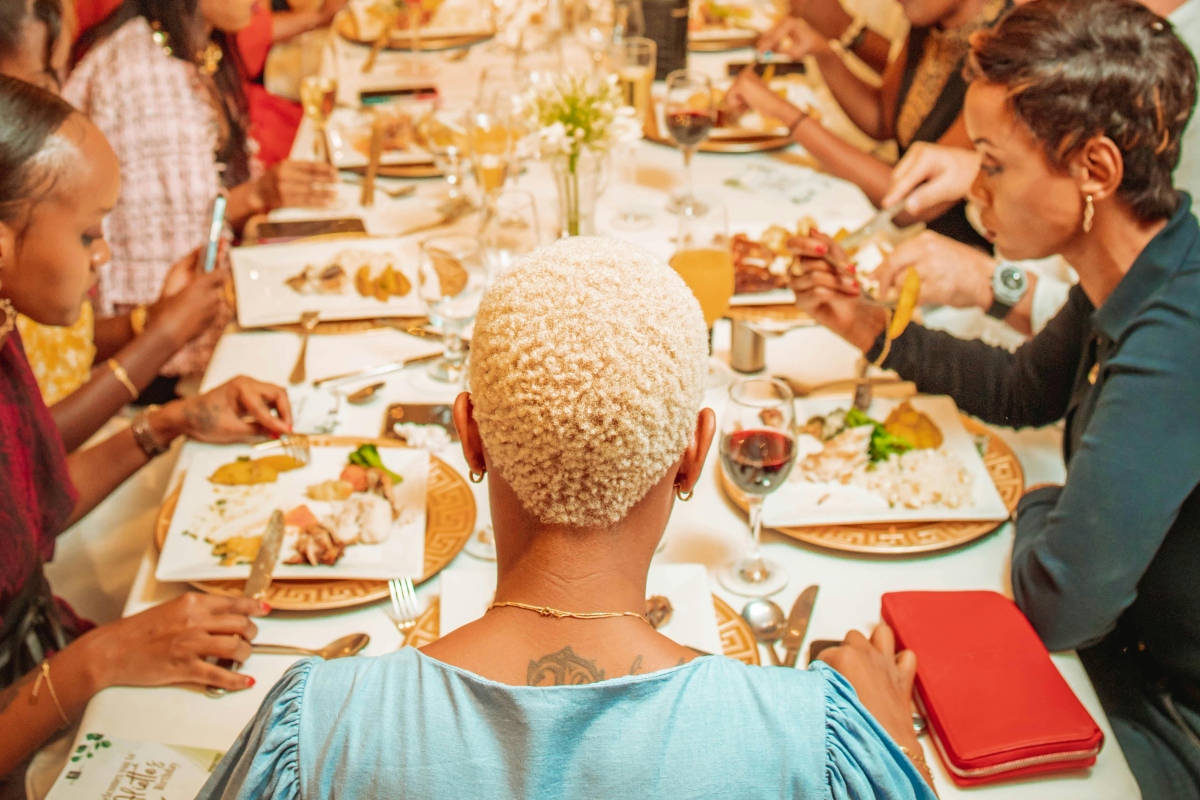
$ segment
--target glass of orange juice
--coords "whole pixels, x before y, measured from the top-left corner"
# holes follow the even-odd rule
[[[676,250],[669,264],[681,276],[698,300],[711,338],[713,327],[716,321],[728,313],[735,286],[734,267],[728,231],[728,212],[720,202],[707,200],[702,204],[694,204],[682,210],[676,244]],[[710,361],[710,383],[715,385],[720,376]]]

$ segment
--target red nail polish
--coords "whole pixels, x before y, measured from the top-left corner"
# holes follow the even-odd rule
[[[815,252],[819,255],[825,255],[828,251],[827,245],[823,244],[817,244],[814,248]]]
[[[248,689],[254,686],[256,682],[254,678],[246,675],[246,685]]]
[[[272,607],[264,601],[259,601],[263,612],[268,614],[272,611]]]

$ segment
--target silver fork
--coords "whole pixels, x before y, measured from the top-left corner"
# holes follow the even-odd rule
[[[416,626],[421,610],[411,578],[390,579],[388,584],[395,626],[403,638]]]
[[[253,448],[257,451],[279,448],[283,450],[284,454],[293,458],[305,466],[309,464],[311,459],[311,445],[308,435],[301,433],[282,434],[279,439],[258,444]]]

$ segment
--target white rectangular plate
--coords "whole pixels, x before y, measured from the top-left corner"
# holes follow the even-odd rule
[[[302,313],[311,310],[319,311],[323,321],[419,316],[425,313],[416,291],[418,247],[414,240],[361,238],[307,243],[302,242],[234,248],[231,257],[237,300],[237,320],[243,329],[298,322]],[[395,268],[402,270],[414,288],[407,296],[391,298],[387,303],[359,295],[353,284],[353,275],[349,275],[344,292],[340,294],[300,294],[286,285],[285,281],[309,265],[327,265],[344,250],[363,250],[390,254],[396,257]]]
[[[919,396],[910,399],[913,407],[929,416],[942,432],[944,441],[941,449],[957,458],[972,476],[973,503],[956,509],[936,505],[915,509],[888,506],[883,498],[862,488],[831,483],[813,483],[800,479],[795,468],[786,483],[765,500],[763,524],[770,527],[800,527],[821,525],[901,522],[968,521],[1001,521],[1008,518],[1009,513],[990,476],[976,447],[974,438],[964,428],[953,400],[945,396]],[[796,400],[797,419],[801,424],[812,416],[851,407],[852,397],[845,395]],[[868,415],[882,422],[901,400],[879,398],[873,402]]]
[[[647,596],[660,595],[667,597],[674,609],[670,621],[657,630],[680,644],[715,654],[722,653],[718,628],[705,568],[699,564],[654,564],[650,568],[647,585]],[[450,569],[441,573],[440,618],[440,635],[444,636],[457,628],[481,618],[494,598],[496,579],[495,570],[473,569]],[[568,610],[592,611],[605,609],[565,609]]]
[[[243,455],[255,457],[282,453],[276,448],[256,452],[249,446],[222,447],[189,443],[193,451],[155,575],[160,581],[187,581],[248,578],[250,565],[221,567],[206,536],[220,540],[232,535],[255,535],[263,532],[274,508],[287,512],[304,503],[321,520],[330,514],[336,504],[310,500],[305,496],[306,486],[338,478],[353,447],[312,447],[312,462],[304,468],[280,474],[276,483],[234,487],[218,486],[207,479],[217,468]],[[282,563],[294,555],[295,528],[288,528],[274,577],[314,579],[332,577],[381,580],[404,577],[419,578],[424,568],[425,510],[429,456],[426,450],[399,448],[379,448],[384,465],[405,479],[395,489],[405,508],[414,510],[393,524],[392,534],[379,545],[350,545],[335,566],[286,565]]]
[[[368,147],[370,142],[371,120],[370,112],[338,107],[330,116],[326,129],[330,159],[334,168],[343,169],[366,167],[369,162],[368,154],[353,146],[364,137]],[[383,165],[399,165],[432,163],[432,157],[429,152],[414,143],[410,148],[402,150],[384,150],[379,162]],[[404,109],[417,120],[434,106],[432,102],[414,101],[402,104]]]

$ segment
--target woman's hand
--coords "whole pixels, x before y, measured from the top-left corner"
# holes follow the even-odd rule
[[[879,281],[881,296],[889,296],[893,286],[898,290],[908,268],[916,269],[920,277],[920,304],[925,305],[943,305],[958,308],[978,307],[987,310],[993,302],[991,282],[996,263],[994,259],[977,249],[930,231],[924,232],[897,247],[873,275]]]
[[[796,296],[796,305],[823,325],[865,352],[870,349],[887,324],[886,314],[880,307],[863,301],[859,284],[833,267],[825,260],[826,256],[841,264],[850,264],[849,259],[839,245],[829,237],[814,230],[808,237],[795,237],[789,241],[788,247],[799,260],[790,267],[789,282]]]
[[[817,56],[833,52],[827,37],[820,33],[806,21],[798,17],[787,17],[760,38],[755,46],[759,53],[775,52],[782,53],[797,62],[807,56]]]
[[[979,171],[981,157],[977,151],[922,142],[914,144],[892,170],[890,188],[881,201],[881,207],[888,207],[906,198],[905,211],[911,215],[919,215],[932,208],[955,203],[966,197]]]
[[[161,298],[148,309],[148,329],[163,332],[178,350],[210,327],[226,304],[225,285],[228,279],[228,270],[219,269],[207,274],[199,272],[200,250],[195,250],[175,264],[168,273]]]
[[[336,200],[337,172],[331,165],[316,162],[287,160],[276,164],[255,181],[253,188],[254,204],[259,212],[285,207],[322,208],[332,205]]]
[[[167,603],[96,629],[85,636],[97,684],[97,689],[118,685],[135,686],[158,686],[174,684],[196,684],[240,691],[253,685],[253,679],[206,662],[209,657],[224,658],[243,663],[251,654],[250,641],[257,635],[257,627],[249,617],[264,616],[271,609],[259,601],[241,597],[222,597],[190,592]]]
[[[175,401],[156,411],[150,418],[151,430],[160,442],[169,442],[179,435],[185,435],[200,441],[216,444],[238,443],[266,435],[277,437],[291,432],[293,420],[286,390],[278,386],[240,376],[203,395]]]
[[[854,688],[862,704],[898,744],[912,749],[919,748],[912,726],[911,703],[917,663],[915,654],[907,650],[897,653],[894,634],[888,625],[881,623],[874,630],[869,640],[857,631],[849,631],[841,645],[823,651],[819,658],[842,675]]]
[[[725,95],[723,102],[726,108],[736,116],[751,108],[765,117],[777,119],[792,127],[804,112],[797,108],[774,92],[769,87],[755,71],[753,65],[749,65],[740,72],[737,78]]]

